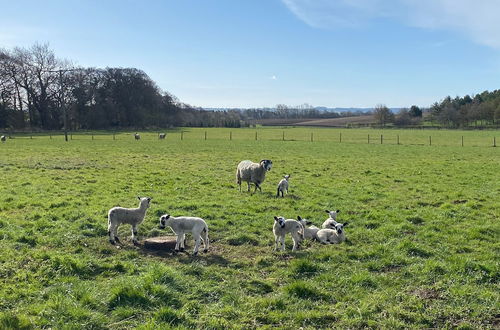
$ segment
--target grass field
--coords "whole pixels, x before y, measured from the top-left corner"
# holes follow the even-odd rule
[[[351,328],[374,327],[397,328],[421,327],[498,328],[500,324],[499,288],[500,222],[500,149],[491,147],[496,132],[431,131],[436,134],[431,148],[423,131],[400,131],[401,146],[391,142],[397,131],[382,132],[388,140],[368,145],[360,140],[376,130],[286,129],[260,129],[257,142],[252,129],[188,129],[181,142],[179,131],[171,132],[162,142],[152,132],[135,141],[129,132],[116,135],[75,136],[67,143],[59,136],[16,137],[0,146],[0,328],[138,328],[142,329],[173,328]],[[138,233],[141,239],[169,233],[158,229],[158,217],[163,214],[202,216],[210,226],[211,250],[196,257],[189,254],[154,253],[130,244],[130,226],[120,226],[121,249],[110,245],[107,240],[107,211],[115,205],[137,207],[136,195],[153,197],[152,205]],[[299,252],[291,253],[291,239],[287,238],[287,253],[273,252],[273,215],[306,217],[319,227],[326,217],[325,209],[340,209],[339,222],[351,222],[346,229],[348,242],[327,246],[305,241]],[[262,186],[263,194],[238,193],[233,175],[237,164],[243,158],[257,161],[264,158],[273,159],[274,166]],[[291,193],[283,199],[274,198],[276,182],[285,174],[291,174]],[[188,253],[194,246],[188,236]],[[344,131],[342,144],[335,139]],[[461,147],[461,135],[468,143]],[[313,131],[315,143],[308,140]],[[288,141],[281,141],[284,130]]]

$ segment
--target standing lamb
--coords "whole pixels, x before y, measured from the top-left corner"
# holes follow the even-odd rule
[[[346,239],[344,230],[342,229],[347,226],[348,226],[348,222],[347,222],[343,224],[339,223],[336,223],[335,228],[336,229],[330,229],[328,228],[319,230],[317,233],[317,238],[321,243],[326,244],[338,244],[342,242]]]
[[[135,133],[134,136],[135,140],[140,140],[140,135],[137,133]]]
[[[274,216],[275,222],[274,221],[273,231],[275,238],[275,250],[279,250],[279,243],[281,243],[281,247],[282,251],[285,251],[285,237],[287,233],[291,234],[293,242],[293,246],[292,251],[294,251],[298,248],[299,244],[304,238],[304,228],[300,222],[296,220],[292,219],[285,219],[280,216]]]
[[[337,224],[336,217],[337,219],[337,214],[340,213],[340,210],[332,211],[326,210],[326,214],[327,212],[329,214],[329,218],[326,219],[322,225],[323,230],[324,229],[328,228],[331,229],[335,229],[335,225]]]
[[[248,191],[250,191],[250,185],[251,183],[255,184],[254,194],[258,188],[262,192],[260,185],[264,182],[265,178],[266,172],[271,170],[272,166],[272,160],[261,160],[260,163],[255,163],[249,160],[244,160],[239,163],[237,169],[236,173],[237,185],[238,183],[240,192],[241,192],[241,185],[242,181],[246,181],[248,185]]]
[[[309,220],[301,218],[302,217],[298,216],[297,219],[302,225],[304,229],[304,239],[310,239],[312,240],[317,239],[317,233],[320,229],[317,227],[313,225],[306,227],[308,225],[312,223]]]
[[[290,175],[285,175],[284,177],[279,183],[277,187],[277,196],[278,198],[281,192],[281,196],[284,197],[284,193],[285,191],[288,195],[288,191],[289,185],[288,180],[290,177]]]
[[[151,198],[147,197],[137,197],[140,202],[138,208],[132,208],[114,207],[109,210],[108,215],[108,230],[109,240],[111,244],[115,244],[115,243],[120,241],[117,235],[117,230],[120,224],[124,223],[132,225],[132,240],[135,246],[139,243],[136,237],[138,232],[137,229],[138,225],[143,222],[147,211],[150,205]]]
[[[159,139],[165,139],[166,135],[166,133],[160,133],[159,135]]]
[[[6,142],[6,136],[4,135],[3,134],[0,138],[1,142],[4,142],[2,143]]]
[[[209,247],[208,228],[207,224],[203,219],[196,217],[173,217],[168,214],[160,216],[160,229],[163,229],[167,226],[171,227],[176,235],[176,242],[175,251],[178,252],[179,250],[184,251],[185,232],[189,232],[190,231],[193,235],[195,242],[193,253],[194,255],[198,254],[200,243],[200,237],[203,241],[204,245],[204,252],[207,252]]]

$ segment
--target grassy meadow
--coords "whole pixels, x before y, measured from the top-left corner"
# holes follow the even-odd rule
[[[356,328],[371,327],[394,328],[498,328],[500,324],[499,280],[500,242],[500,148],[492,148],[495,131],[386,131],[295,128],[267,129],[251,129],[186,129],[181,141],[179,129],[168,133],[166,140],[157,140],[155,133],[141,133],[142,139],[135,142],[130,132],[116,134],[76,135],[68,143],[60,136],[17,136],[0,146],[0,329],[61,328],[82,329],[235,328]],[[107,239],[107,212],[112,206],[137,207],[137,196],[153,197],[145,222],[139,226],[139,239],[172,233],[158,228],[160,214],[201,216],[208,222],[211,250],[196,257],[191,256],[193,241],[189,234],[186,253],[153,252],[131,244],[130,226],[124,225],[119,228],[120,248],[110,245]],[[346,229],[347,242],[329,246],[304,241],[299,252],[291,253],[291,239],[287,236],[287,252],[274,252],[273,215],[293,218],[299,215],[320,226],[327,216],[324,209],[340,209],[338,221],[351,223]],[[271,159],[274,165],[262,187],[263,193],[240,193],[235,182],[235,170],[239,160],[255,160]],[[276,185],[284,174],[290,174],[290,193],[284,198],[275,198]],[[368,145],[367,134],[373,134],[373,141]],[[433,135],[431,147],[427,136]]]

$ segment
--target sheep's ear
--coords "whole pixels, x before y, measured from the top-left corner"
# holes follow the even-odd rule
[[[336,213],[340,213],[340,210],[336,210]]]
[[[141,197],[139,196],[137,196],[138,200],[141,200]]]
[[[277,216],[274,216],[274,218],[277,222],[279,220]]]
[[[330,211],[329,210],[325,210],[326,213],[330,213]]]
[[[342,225],[345,227],[349,225],[349,222],[347,222]]]
[[[297,216],[298,221],[301,221],[303,219],[299,216]]]

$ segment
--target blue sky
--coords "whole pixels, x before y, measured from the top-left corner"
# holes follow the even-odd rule
[[[0,0],[0,47],[9,49],[16,46],[28,47],[36,42],[49,44],[58,57],[70,59],[77,65],[99,67],[134,67],[144,70],[162,89],[195,106],[214,107],[271,107],[277,104],[297,105],[307,103],[317,106],[342,107],[371,107],[381,103],[394,107],[417,105],[426,106],[447,96],[471,94],[500,88],[500,20],[496,18],[500,10],[500,0],[202,0],[124,0],[8,1]]]

